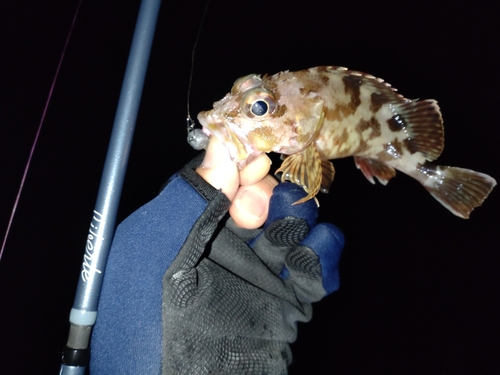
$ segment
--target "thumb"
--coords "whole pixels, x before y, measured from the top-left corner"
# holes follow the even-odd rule
[[[208,147],[206,151],[205,157],[200,167],[196,169],[197,173],[215,188],[220,190],[232,201],[239,187],[239,173],[237,165],[230,158],[227,148],[215,137],[211,136]]]

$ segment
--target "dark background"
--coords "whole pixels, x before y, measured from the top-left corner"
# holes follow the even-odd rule
[[[495,374],[500,371],[499,282],[499,195],[498,187],[468,221],[455,217],[432,198],[417,182],[400,173],[388,186],[372,186],[355,167],[352,158],[334,162],[337,172],[330,194],[320,196],[322,220],[337,224],[346,234],[346,247],[341,263],[341,289],[315,306],[313,321],[300,325],[290,374]],[[320,65],[341,65],[386,79],[408,98],[438,99],[445,119],[446,148],[438,163],[484,171],[499,180],[500,125],[497,117],[500,100],[499,56],[500,18],[494,2],[483,0],[471,2],[431,1],[305,1],[301,2],[212,0],[197,50],[191,98],[192,117],[228,92],[236,78],[251,73],[275,73],[282,70],[298,70]],[[53,96],[0,267],[0,374],[58,374],[60,353],[68,334],[68,319],[113,120],[140,1],[84,0]],[[8,1],[0,4],[0,228],[3,235],[64,43],[78,1]],[[196,154],[185,141],[186,96],[192,48],[205,4],[201,1],[164,1],[161,9],[119,213],[119,221],[155,196],[164,180]]]

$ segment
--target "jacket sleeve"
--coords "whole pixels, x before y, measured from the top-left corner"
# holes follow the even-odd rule
[[[92,374],[159,374],[161,370],[162,340],[162,277],[176,257],[197,220],[202,216],[212,200],[217,199],[219,206],[218,211],[224,213],[228,210],[230,202],[223,194],[204,181],[193,169],[194,165],[189,165],[172,177],[160,195],[134,212],[118,226],[109,255],[100,298],[97,321],[92,335],[90,369]]]

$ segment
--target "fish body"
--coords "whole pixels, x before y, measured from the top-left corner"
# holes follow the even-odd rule
[[[466,169],[431,164],[444,150],[444,134],[442,117],[436,100],[408,100],[383,80],[367,74],[339,67],[322,66],[295,72],[286,71],[270,76],[248,75],[237,80],[228,94],[222,100],[215,102],[212,110],[202,112],[197,116],[206,133],[216,136],[226,145],[232,158],[241,168],[263,153],[272,152],[283,154],[286,158],[277,172],[282,172],[282,181],[287,180],[303,186],[309,195],[295,203],[300,203],[316,196],[319,191],[327,192],[334,177],[334,166],[329,160],[353,156],[356,165],[370,182],[375,183],[374,176],[385,185],[399,170],[419,181],[436,199],[457,216],[467,218],[472,210],[481,204],[496,184],[493,178],[485,174]]]

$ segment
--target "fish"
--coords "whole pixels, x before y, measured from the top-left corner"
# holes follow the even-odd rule
[[[284,71],[271,76],[267,75],[250,74],[236,80],[229,93],[213,104],[213,109],[200,112],[197,117],[206,135],[218,137],[227,148],[231,158],[241,169],[263,153],[274,152],[282,154],[283,163],[276,173],[281,173],[281,180],[295,183],[303,187],[308,195],[293,204],[299,204],[316,197],[319,192],[328,193],[336,171],[330,160],[354,156],[355,165],[373,185],[376,180],[385,185],[400,171],[417,180],[440,203],[458,217],[468,218],[472,210],[481,205],[496,184],[495,179],[486,174],[463,168],[444,166],[431,163],[439,157],[444,147],[444,132],[442,115],[436,100],[411,100],[404,97],[394,88],[383,80],[368,74],[335,66],[319,66],[294,72]]]

